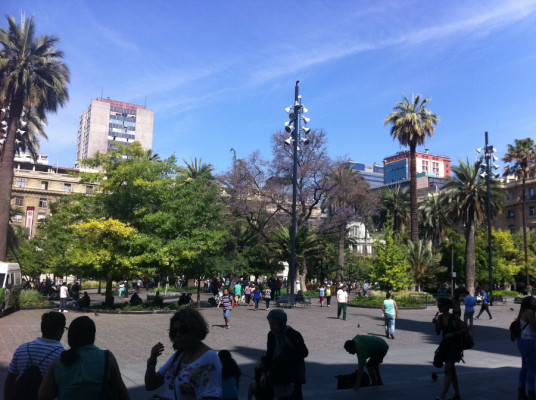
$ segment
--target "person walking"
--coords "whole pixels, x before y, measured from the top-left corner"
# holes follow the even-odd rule
[[[38,367],[42,376],[45,376],[49,366],[53,361],[57,357],[64,351],[64,347],[60,342],[65,330],[66,322],[65,316],[58,312],[52,311],[43,314],[41,318],[41,328],[42,336],[28,343],[24,343],[17,348],[7,369],[7,375],[4,384],[4,400],[10,400],[16,396],[19,398],[36,398],[38,388],[23,387],[15,382],[30,366],[34,365]]]
[[[324,300],[325,298],[325,294],[326,290],[325,285],[321,285],[319,288],[319,298],[321,307],[323,307]]]
[[[272,291],[269,286],[266,286],[263,296],[266,304],[266,310],[270,310],[269,309],[271,298]]]
[[[228,329],[230,328],[230,313],[233,307],[235,302],[233,297],[229,292],[227,288],[224,291],[223,295],[222,295],[218,304],[217,309],[223,304],[223,316],[225,324],[225,328]]]
[[[67,308],[66,310],[67,304],[67,300],[69,297],[69,293],[68,289],[67,284],[68,283],[64,282],[60,288],[60,302],[59,311],[62,312],[68,312]]]
[[[259,302],[262,298],[262,296],[261,289],[258,287],[260,286],[255,286],[255,287],[251,294],[253,295],[254,304],[255,308],[254,308],[256,312],[258,309]]]
[[[331,287],[329,283],[328,284],[326,288],[325,294],[327,307],[328,307],[329,309],[331,300],[332,292]]]
[[[492,318],[492,316],[489,310],[488,303],[488,295],[486,291],[484,290],[483,290],[481,295],[482,299],[481,308],[479,312],[479,313],[475,319],[478,320],[481,314],[485,311],[486,311],[489,316],[490,321]]]
[[[382,310],[384,314],[385,334],[387,338],[395,339],[394,335],[395,331],[395,318],[398,318],[399,312],[396,302],[392,299],[392,295],[388,292],[386,295],[386,299],[383,302],[382,306]]]
[[[440,362],[445,364],[445,375],[441,395],[434,399],[441,400],[445,399],[451,383],[455,393],[450,399],[453,400],[460,400],[460,394],[457,374],[456,372],[455,363],[459,362],[462,358],[462,350],[460,342],[460,336],[464,334],[465,328],[459,317],[449,312],[453,305],[451,298],[439,298],[437,301],[438,312],[433,320],[435,328],[436,334],[443,334],[443,338],[438,350]],[[434,362],[437,360],[434,357]]]
[[[308,356],[308,350],[300,333],[287,325],[287,314],[282,309],[273,309],[268,313],[267,318],[270,328],[268,335],[266,356],[260,381],[261,387],[267,387],[269,380],[273,385],[273,389],[275,394],[275,398],[289,400],[303,400],[302,385],[306,382],[305,365],[304,359]]]
[[[236,282],[235,286],[234,284],[235,298],[235,305],[237,305],[237,307],[240,303],[242,291],[242,287],[240,283],[241,282]]]
[[[464,303],[465,307],[464,316],[464,322],[466,326],[468,326],[471,331],[472,331],[473,327],[473,318],[475,310],[474,308],[476,304],[476,301],[474,297],[467,291],[465,293]]]
[[[343,316],[343,320],[346,320],[347,310],[348,295],[347,290],[347,288],[344,284],[337,292],[337,319],[339,319],[342,311]]]
[[[517,345],[522,357],[522,366],[519,373],[518,390],[518,400],[536,400],[535,388],[536,368],[536,318],[535,314],[536,306],[536,299],[531,296],[527,296],[522,300],[518,316],[521,326],[521,336],[517,341]],[[528,390],[527,394],[524,390]]]
[[[363,335],[356,335],[353,339],[345,342],[344,348],[348,353],[357,355],[358,361],[358,368],[356,381],[353,387],[355,391],[359,390],[365,365],[366,364],[373,386],[383,385],[383,381],[379,370],[379,366],[382,362],[389,349],[388,344],[381,338],[375,336]]]
[[[251,289],[249,285],[250,284],[246,284],[246,285],[244,289],[244,293],[245,297],[246,307],[249,306],[251,298]]]

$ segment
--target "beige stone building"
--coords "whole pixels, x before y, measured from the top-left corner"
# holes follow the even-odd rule
[[[138,140],[144,150],[152,150],[154,112],[143,106],[112,100],[108,98],[98,98],[91,103],[79,118],[79,125],[77,138],[76,161],[76,167],[83,166],[83,159],[90,158],[97,152],[105,153],[116,148],[118,144],[127,144]]]
[[[493,225],[497,228],[504,230],[508,230],[511,232],[522,231],[523,227],[522,200],[522,186],[521,182],[514,179],[507,179],[502,185],[506,192],[506,198],[504,206],[500,214],[495,219]],[[525,186],[525,215],[527,230],[536,235],[536,178],[531,178],[526,181]]]
[[[29,237],[34,236],[40,221],[50,214],[50,204],[65,195],[72,193],[92,193],[96,185],[80,183],[79,169],[68,168],[48,165],[45,156],[40,155],[38,163],[26,160],[24,156],[16,158],[12,192],[12,209],[14,213],[12,217],[13,225],[29,228]]]

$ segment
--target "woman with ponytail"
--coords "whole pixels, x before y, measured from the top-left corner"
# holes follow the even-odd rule
[[[86,315],[73,320],[69,327],[68,334],[68,342],[70,349],[62,353],[50,366],[40,387],[38,396],[39,400],[65,399],[90,400],[101,398],[103,393],[111,392],[120,400],[129,400],[130,396],[122,379],[117,361],[111,352],[100,349],[94,345],[96,332],[95,323]]]

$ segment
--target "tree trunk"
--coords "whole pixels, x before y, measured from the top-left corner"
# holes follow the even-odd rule
[[[5,261],[7,254],[7,246],[9,223],[9,217],[11,206],[12,187],[14,174],[14,158],[16,151],[16,142],[15,144],[17,126],[22,110],[22,100],[20,95],[18,95],[15,102],[11,106],[7,120],[8,126],[6,142],[4,144],[0,157],[0,248],[0,261]]]
[[[530,280],[528,257],[527,231],[526,227],[525,208],[526,204],[525,181],[525,177],[523,177],[522,184],[522,226],[523,230],[524,250],[524,257],[526,277],[526,283],[527,287],[531,285]]]
[[[466,246],[465,257],[466,289],[472,295],[474,295],[475,277],[475,234],[474,221],[471,219],[468,223],[466,230]]]
[[[306,285],[306,281],[305,281],[307,274],[307,266],[306,261],[303,261],[301,271],[297,268],[296,275],[296,280],[299,281],[300,285],[300,289],[304,292],[307,290]]]
[[[416,158],[416,143],[411,143],[410,146],[410,208],[411,230],[411,240],[413,243],[417,243],[419,238],[418,215],[417,188]]]
[[[108,277],[106,279],[105,302],[105,306],[111,308],[114,304],[114,300],[112,292],[112,278]]]
[[[345,246],[345,232],[346,228],[344,224],[339,227],[339,233],[338,252],[337,265],[338,263],[337,272],[337,281],[342,282],[344,278],[344,270],[345,252],[344,254]]]

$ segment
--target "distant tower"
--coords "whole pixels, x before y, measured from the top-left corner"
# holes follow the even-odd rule
[[[138,140],[144,150],[151,150],[152,146],[154,119],[154,112],[143,106],[101,98],[91,101],[91,103],[79,118],[79,123],[77,139],[76,165],[78,169],[84,164],[82,160],[93,157],[97,151],[104,153],[113,149],[117,148],[117,144],[127,144]]]

